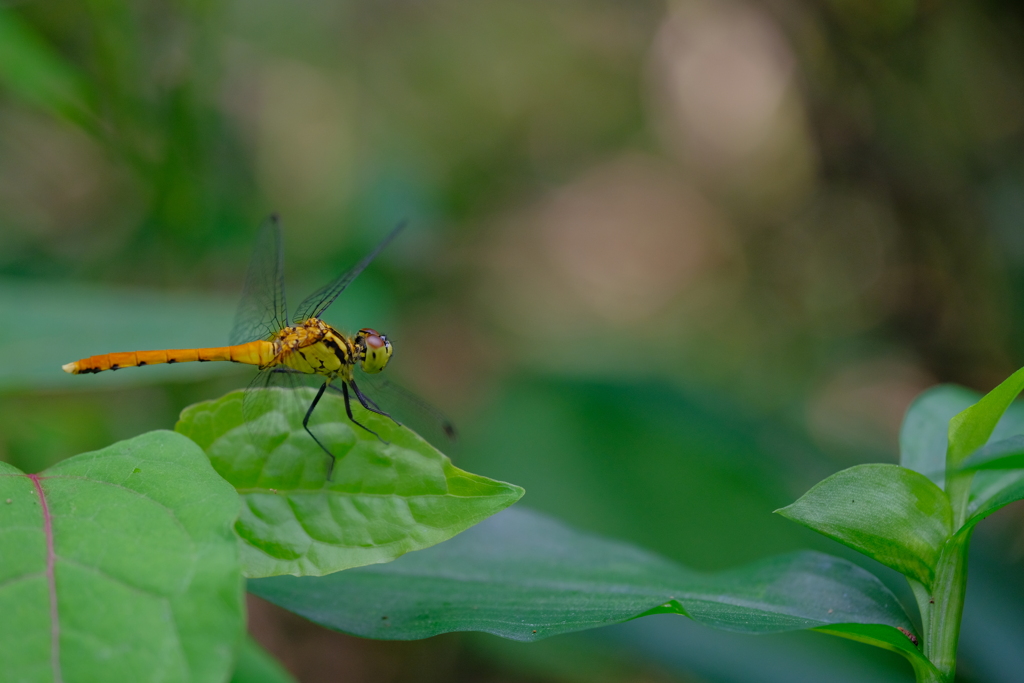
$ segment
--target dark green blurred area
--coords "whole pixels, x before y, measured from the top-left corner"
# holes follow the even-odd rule
[[[632,2],[508,0],[340,2],[137,2],[89,0],[0,4],[0,314],[0,457],[28,471],[148,430],[172,427],[180,408],[246,384],[249,373],[219,364],[195,364],[70,378],[59,365],[103,351],[224,344],[257,224],[273,209],[284,216],[287,280],[294,303],[357,259],[401,218],[412,226],[333,307],[327,319],[350,331],[368,325],[388,332],[397,351],[388,372],[454,416],[465,436],[456,454],[461,467],[526,486],[525,503],[585,528],[637,543],[700,569],[718,569],[803,546],[841,554],[845,550],[770,514],[823,476],[862,461],[894,461],[901,414],[916,393],[941,380],[987,390],[1024,361],[1024,6],[1011,2],[821,0]],[[335,638],[259,606],[252,628],[304,681],[731,681],[912,680],[897,657],[815,634],[739,639],[662,617],[527,647],[469,635],[402,645]],[[1021,510],[1018,504],[994,517],[978,532],[961,649],[963,681],[1014,681],[1024,669]]]

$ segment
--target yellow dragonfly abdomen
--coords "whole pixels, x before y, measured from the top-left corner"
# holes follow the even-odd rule
[[[268,341],[259,340],[244,344],[231,346],[188,349],[177,349],[112,353],[91,356],[62,366],[63,371],[73,374],[86,374],[129,367],[182,362],[229,361],[251,365],[264,366],[273,361],[276,354],[274,344]]]

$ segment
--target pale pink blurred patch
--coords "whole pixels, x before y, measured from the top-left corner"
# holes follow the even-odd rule
[[[778,26],[764,11],[743,3],[693,0],[679,3],[664,22],[654,42],[650,59],[650,82],[655,126],[670,149],[674,150],[695,175],[770,201],[780,201],[794,194],[801,196],[813,183],[817,157],[808,133],[804,108],[795,84],[795,56]]]
[[[625,156],[595,167],[575,181],[553,191],[529,210],[507,219],[507,227],[487,258],[503,282],[494,289],[500,297],[515,299],[514,309],[534,326],[575,327],[580,323],[622,328],[650,321],[729,258],[734,246],[729,227],[706,200],[681,179],[670,165],[638,154]]]
[[[917,395],[937,382],[936,378],[913,362],[897,358],[883,357],[855,363],[841,368],[830,377],[811,395],[807,408],[807,423],[812,436],[824,446],[837,446],[883,450],[897,455],[899,430],[906,410]]]
[[[665,308],[675,297],[704,275],[721,258],[719,235],[724,229],[714,210],[698,193],[653,161],[640,157],[627,157],[595,169],[573,183],[555,192],[539,209],[536,224],[547,258],[567,285],[594,312],[617,326],[643,322]]]

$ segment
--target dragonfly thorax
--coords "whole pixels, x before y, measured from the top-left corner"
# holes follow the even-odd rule
[[[311,318],[299,325],[286,327],[279,331],[271,340],[275,349],[275,358],[269,365],[282,365],[306,374],[317,374],[332,378],[341,377],[347,379],[351,377],[351,370],[358,359],[358,351],[353,344],[352,340],[319,319]]]
[[[285,327],[271,339],[275,349],[275,359],[270,365],[283,365],[306,374],[318,374],[333,378],[351,379],[352,368],[358,363],[365,372],[372,374],[380,372],[387,364],[392,354],[392,347],[386,336],[368,328],[361,329],[354,337],[349,337],[317,318],[310,318],[300,325]]]

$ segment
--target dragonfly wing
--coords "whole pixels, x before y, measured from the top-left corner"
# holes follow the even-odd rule
[[[312,396],[307,397],[302,388],[318,389],[325,379],[321,376],[302,373],[283,366],[277,366],[260,371],[250,383],[243,396],[243,419],[251,429],[261,423],[265,415],[276,411],[285,413],[288,419],[293,420],[304,416]]]
[[[302,301],[298,308],[294,319],[294,323],[300,323],[310,318],[319,318],[344,290],[406,226],[406,221],[402,221],[365,257],[349,270],[331,282],[319,289]]]
[[[315,395],[325,379],[320,375],[301,373],[282,366],[264,369],[255,377],[244,393],[242,406],[243,416],[251,441],[257,452],[263,454],[265,471],[276,472],[296,466],[298,456],[312,452],[322,453],[321,447],[340,460],[353,447],[354,439],[350,423],[324,402],[320,402],[309,421],[308,428],[315,438],[297,429],[309,409]],[[328,466],[328,459],[307,459],[300,462],[302,467],[321,471]]]
[[[382,377],[378,374],[359,373],[355,380],[365,398],[372,402],[370,406],[379,408],[383,412],[388,414],[399,423],[412,429],[435,447],[444,452],[450,453],[457,443],[457,432],[453,422],[441,411],[420,396],[402,386]]]
[[[279,220],[277,214],[273,214],[262,223],[259,230],[253,255],[249,265],[241,299],[228,343],[234,345],[271,337],[287,325],[288,320],[283,278],[283,261]]]
[[[242,409],[244,421],[251,431],[254,426],[259,424],[264,416],[274,411],[279,402],[279,398],[275,397],[273,389],[290,389],[295,386],[294,381],[289,377],[290,373],[280,372],[278,368],[269,368],[260,371],[250,382],[243,395]]]

